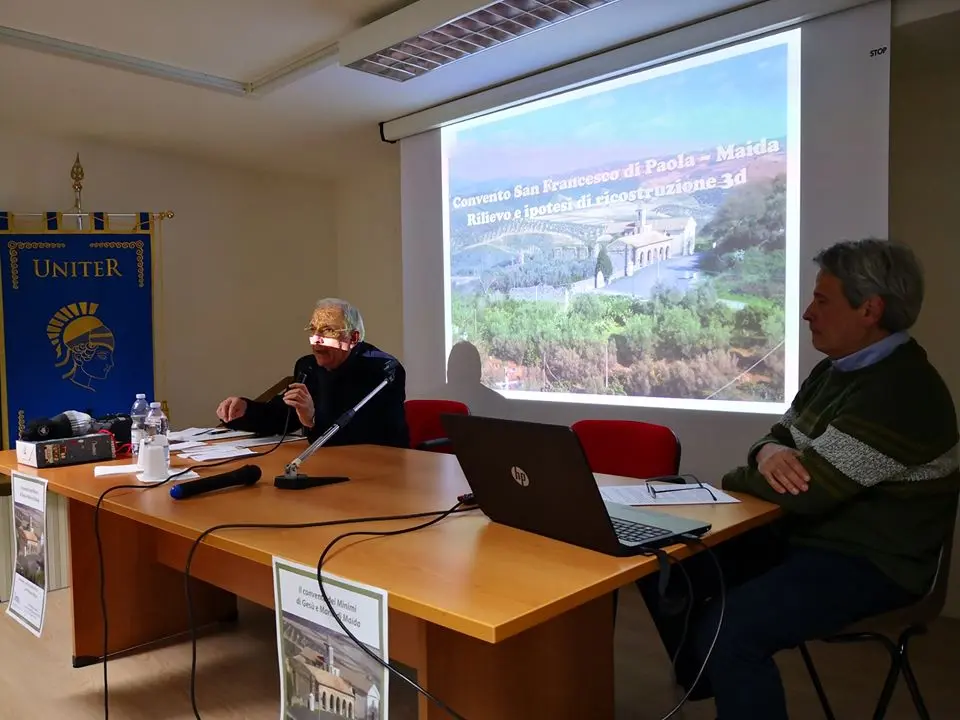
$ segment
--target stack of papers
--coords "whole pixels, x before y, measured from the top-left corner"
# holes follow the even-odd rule
[[[222,428],[188,428],[184,430],[169,432],[170,450],[178,453],[178,457],[193,463],[199,463],[251,456],[260,454],[249,448],[277,445],[280,441],[282,436],[253,437],[253,433]],[[95,477],[129,474],[140,474],[137,463],[120,465],[99,465],[94,468]],[[302,440],[304,435],[298,431],[282,439],[284,443]],[[190,471],[177,476],[177,479],[190,479],[199,477],[197,473]],[[170,475],[183,472],[183,468],[171,467]],[[236,439],[229,443],[213,442],[225,439]]]
[[[254,437],[251,432],[229,430],[224,428],[190,428],[170,433],[171,450],[180,452],[179,458],[194,462],[202,462],[254,455],[258,454],[249,448],[277,445],[282,440],[280,435],[261,437]],[[283,439],[284,443],[303,439],[302,433],[298,431]],[[232,442],[220,442],[228,439]]]
[[[216,441],[234,438],[247,437],[252,437],[255,433],[244,431],[232,430],[225,428],[198,428],[192,427],[184,430],[169,432],[169,438],[171,442],[188,441]]]
[[[663,505],[732,504],[740,501],[718,488],[690,484],[668,483],[657,482],[632,485],[600,486],[601,495],[605,501],[619,504],[640,506]]]
[[[207,446],[179,454],[179,458],[195,462],[204,462],[258,454],[247,448],[241,448],[230,445],[215,445],[213,446]]]
[[[189,440],[185,441],[170,442],[170,450],[174,451],[191,449],[198,447],[206,447],[206,443],[199,441],[192,441]]]

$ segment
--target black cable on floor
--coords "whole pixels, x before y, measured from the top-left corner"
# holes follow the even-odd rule
[[[676,705],[661,720],[668,720],[677,714],[685,704],[700,680],[706,669],[722,628],[726,606],[726,589],[724,573],[721,565],[713,550],[698,537],[684,534],[679,537],[689,546],[696,545],[705,551],[714,563],[718,574],[720,609],[715,632],[701,666],[690,687]],[[673,659],[675,663],[686,635],[693,603],[693,593],[692,582],[687,586],[690,593],[690,601],[684,625],[683,636]],[[685,575],[689,583],[689,576],[682,564],[678,563]]]
[[[352,524],[431,518],[428,522],[398,530],[361,533],[347,533],[334,538],[327,546],[321,555],[319,569],[328,551],[335,543],[348,536],[358,534],[381,536],[402,534],[414,531],[433,524],[453,514],[475,510],[475,506],[460,503],[445,511],[431,511],[398,515],[372,516],[298,523],[226,523],[209,528],[199,535],[190,548],[185,566],[185,591],[191,640],[190,700],[195,719],[202,720],[196,696],[197,656],[197,628],[193,609],[192,596],[190,585],[192,563],[197,550],[207,536],[217,531],[240,529],[299,529],[316,528]],[[420,692],[446,710],[457,720],[463,720],[462,716],[458,715],[423,688],[381,660],[380,663],[415,687]],[[321,582],[320,587],[321,594],[329,605]],[[344,628],[353,641],[358,642],[351,632]],[[361,645],[361,649],[369,653],[365,646]]]
[[[347,538],[356,536],[377,537],[386,537],[404,534],[423,529],[440,521],[457,511],[461,504],[460,502],[433,519],[411,527],[387,531],[352,531],[339,535],[329,542],[321,554],[317,567],[317,579],[321,595],[331,615],[343,631],[357,647],[396,677],[402,680],[428,699],[445,711],[448,715],[456,720],[466,720],[466,718],[458,713],[445,703],[398,669],[391,665],[389,661],[379,657],[354,635],[340,617],[326,593],[322,579],[322,568],[327,555],[337,543]]]
[[[215,467],[235,462],[240,458],[229,458],[223,460],[193,464],[169,476],[161,482],[149,484],[123,484],[110,487],[103,491],[98,498],[94,512],[94,530],[98,564],[100,605],[103,629],[103,652],[102,656],[104,720],[109,720],[109,691],[107,666],[109,651],[109,635],[106,593],[105,566],[100,528],[100,509],[105,498],[113,492],[125,489],[145,491],[166,485],[172,480],[196,469]],[[283,432],[279,441],[266,451],[252,454],[258,457],[266,456],[280,447],[286,441],[292,409],[288,406]],[[249,454],[243,458],[250,458]]]

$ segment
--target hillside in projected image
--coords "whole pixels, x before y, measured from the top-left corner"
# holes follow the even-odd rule
[[[788,247],[797,241],[799,218],[787,198],[798,189],[798,167],[789,166],[799,142],[799,35],[789,34],[714,53],[445,129],[442,141],[447,164],[448,235],[452,342],[469,341],[481,351],[484,384],[499,390],[696,400],[725,400],[784,403],[785,299]]]

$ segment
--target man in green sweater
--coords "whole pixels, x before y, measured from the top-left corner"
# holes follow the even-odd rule
[[[814,258],[820,268],[811,302],[804,313],[815,348],[826,356],[803,383],[786,414],[749,450],[747,463],[724,476],[723,488],[746,493],[780,505],[785,515],[774,527],[755,531],[716,548],[727,579],[726,612],[703,677],[691,697],[715,696],[718,720],[784,720],[788,717],[782,684],[772,656],[780,650],[838,632],[851,623],[911,603],[930,589],[942,547],[955,520],[960,482],[957,454],[958,432],[955,410],[949,391],[919,344],[907,334],[920,312],[923,296],[923,274],[912,252],[903,246],[874,239],[836,244]],[[720,614],[714,567],[701,554],[688,561],[695,589],[691,639],[677,661],[677,679],[689,688],[711,647]],[[660,613],[654,587],[648,584],[641,588],[671,656],[682,638],[681,616]]]

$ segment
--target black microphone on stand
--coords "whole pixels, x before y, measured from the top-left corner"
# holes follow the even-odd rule
[[[385,378],[352,408],[343,413],[322,435],[296,458],[286,466],[284,474],[275,477],[274,486],[279,489],[297,490],[348,481],[350,477],[336,476],[307,476],[298,472],[300,465],[331,439],[335,434],[352,420],[356,413],[385,387],[394,381],[399,362],[392,358],[385,362],[384,367]]]
[[[186,499],[204,493],[236,486],[253,486],[260,480],[262,473],[261,467],[254,465],[245,465],[235,470],[215,475],[182,482],[170,488],[170,495],[175,499]]]

